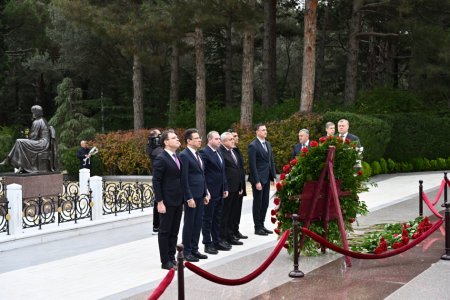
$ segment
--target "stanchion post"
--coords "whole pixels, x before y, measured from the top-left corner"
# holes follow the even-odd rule
[[[289,277],[294,278],[300,278],[304,277],[304,273],[303,272],[299,270],[299,261],[298,232],[298,223],[299,217],[296,213],[292,215],[293,223],[293,231],[294,251],[294,270],[289,273]]]
[[[450,260],[450,203],[448,202],[447,195],[447,184],[448,180],[447,176],[447,172],[444,172],[445,187],[444,190],[444,202],[441,207],[445,207],[445,252],[441,257],[442,260]]]
[[[419,180],[419,216],[422,217],[423,217],[423,180]]]
[[[184,253],[183,255],[184,248],[183,244],[178,244],[176,248],[177,248],[177,264],[178,292],[178,298],[179,300],[183,300],[185,299],[184,280]]]

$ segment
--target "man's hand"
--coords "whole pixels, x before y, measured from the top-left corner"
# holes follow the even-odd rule
[[[228,191],[224,191],[223,194],[223,198],[227,198],[228,196]]]
[[[239,193],[239,195],[242,195],[243,194],[243,190],[240,190]]]
[[[197,207],[196,206],[195,200],[194,199],[191,199],[187,200],[188,207],[193,208]]]
[[[257,182],[255,186],[257,190],[262,190],[262,186],[260,182],[258,182],[258,184]]]
[[[205,205],[207,205],[209,202],[211,197],[210,196],[209,191],[208,193],[204,198],[203,200]]]
[[[159,201],[157,205],[158,205],[157,207],[158,213],[165,214],[166,212],[166,208],[163,202],[164,201]]]

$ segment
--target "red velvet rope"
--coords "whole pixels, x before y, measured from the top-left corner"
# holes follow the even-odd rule
[[[157,300],[164,292],[168,286],[169,286],[173,279],[174,277],[175,271],[172,267],[166,275],[164,279],[160,282],[158,286],[148,298],[148,300]]]
[[[222,278],[212,274],[189,262],[185,262],[185,266],[193,272],[202,277],[208,280],[219,284],[232,286],[245,284],[251,281],[261,274],[273,261],[277,256],[283,247],[290,233],[290,230],[286,230],[282,236],[273,251],[267,259],[255,270],[251,273],[241,278],[237,279],[230,279]]]
[[[406,245],[390,251],[379,254],[369,254],[356,252],[344,249],[331,243],[322,237],[311,231],[306,228],[302,227],[301,229],[303,233],[307,235],[319,243],[335,251],[344,255],[353,257],[359,259],[381,259],[393,256],[401,253],[406,251],[415,246],[421,242],[429,236],[441,226],[444,220],[438,220],[430,229],[425,232],[419,237]]]
[[[433,206],[436,205],[436,204],[439,200],[444,189],[445,185],[445,181],[444,178],[441,182],[441,184],[437,194],[435,197],[435,198],[432,203]],[[424,191],[423,194],[425,194]]]
[[[434,215],[440,219],[443,219],[443,216],[435,209],[434,204],[432,204],[427,195],[423,192],[422,193],[422,197],[424,201],[432,212],[433,212]]]

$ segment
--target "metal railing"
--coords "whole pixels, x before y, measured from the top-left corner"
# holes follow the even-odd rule
[[[74,221],[76,224],[78,220],[88,218],[92,221],[92,208],[93,204],[92,199],[92,192],[89,188],[89,194],[79,194],[79,185],[75,182],[70,182],[66,180],[63,183],[64,188],[63,193],[58,196],[58,224],[66,222]]]
[[[109,182],[103,181],[103,215],[112,214],[118,215],[116,214],[120,212],[126,212],[131,213],[131,210],[139,210],[143,211],[144,208],[153,206],[154,196],[152,186],[146,183],[141,183],[137,182],[133,183],[129,182],[125,183],[121,181],[117,182]]]
[[[23,222],[22,228],[26,228],[39,227],[41,230],[42,225],[54,223],[55,221],[56,204],[53,197],[45,197],[39,196],[38,198],[28,199],[23,199],[23,218],[22,216]]]

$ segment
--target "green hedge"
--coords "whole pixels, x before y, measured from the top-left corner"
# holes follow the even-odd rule
[[[384,120],[392,126],[391,136],[392,140],[387,146],[383,157],[388,157],[398,161],[411,161],[415,158],[420,157],[431,159],[439,157],[448,157],[450,153],[450,144],[449,140],[450,124],[450,111],[443,113],[410,113],[390,115],[377,115],[377,117]]]

